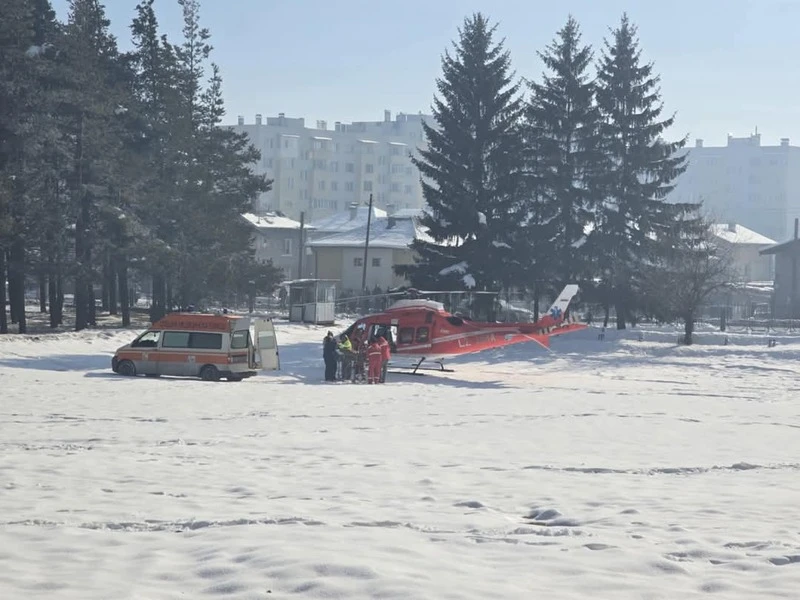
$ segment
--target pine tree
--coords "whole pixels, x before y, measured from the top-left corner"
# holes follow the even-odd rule
[[[539,56],[547,69],[540,83],[530,82],[531,98],[526,110],[531,167],[537,183],[533,197],[536,201],[535,211],[525,238],[536,245],[531,262],[537,268],[538,278],[545,276],[553,283],[548,292],[557,294],[564,284],[587,278],[586,229],[592,221],[592,182],[600,167],[599,142],[599,112],[594,102],[595,86],[588,72],[592,59],[592,48],[582,44],[578,22],[571,16],[554,41]],[[547,270],[536,263],[547,263]]]
[[[56,137],[50,112],[52,98],[49,81],[52,74],[53,44],[56,29],[54,14],[48,0],[1,0],[0,5],[0,83],[0,194],[0,220],[4,221],[0,238],[0,277],[3,289],[3,305],[0,309],[0,331],[7,331],[7,321],[5,317],[5,281],[7,268],[12,322],[16,322],[20,333],[26,332],[25,297],[26,276],[33,256],[39,255],[35,245],[42,240],[38,233],[38,218],[46,212],[41,202],[42,192],[52,172],[47,159]]]
[[[494,43],[495,27],[483,14],[477,13],[465,19],[452,53],[446,52],[442,59],[442,77],[437,80],[438,96],[434,98],[433,115],[437,126],[423,125],[429,146],[413,159],[422,176],[423,194],[428,206],[422,220],[432,239],[415,241],[412,247],[418,255],[418,263],[396,271],[408,276],[415,286],[493,289],[510,286],[519,272],[513,248],[515,231],[522,217],[525,170],[523,136],[520,120],[523,108],[518,85],[510,71],[510,57],[502,42]]]
[[[624,14],[620,26],[612,32],[611,42],[607,40],[598,68],[597,104],[601,115],[601,141],[608,163],[598,182],[601,192],[597,198],[595,229],[590,237],[590,251],[597,256],[603,285],[616,309],[618,328],[624,329],[636,306],[636,278],[648,261],[653,260],[663,251],[662,240],[673,228],[678,219],[697,210],[697,205],[668,203],[665,198],[673,188],[676,177],[685,170],[685,158],[676,153],[685,145],[685,138],[676,142],[666,142],[661,135],[674,123],[674,116],[660,120],[663,107],[660,98],[659,77],[653,74],[653,63],[642,63],[636,28]]]
[[[121,145],[119,115],[128,99],[124,97],[124,77],[115,39],[109,32],[109,22],[99,0],[71,0],[64,42],[72,85],[66,94],[65,111],[68,139],[73,140],[73,167],[70,176],[70,187],[75,219],[75,300],[76,314],[75,329],[80,330],[94,323],[95,307],[94,284],[98,277],[96,270],[100,238],[97,225],[107,213],[107,209],[116,199],[113,192],[116,163],[119,159]]]

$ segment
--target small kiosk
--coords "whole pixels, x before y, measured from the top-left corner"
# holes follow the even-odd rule
[[[337,280],[315,279],[302,279],[288,282],[289,292],[289,321],[322,325],[333,325],[335,320],[336,286]]]

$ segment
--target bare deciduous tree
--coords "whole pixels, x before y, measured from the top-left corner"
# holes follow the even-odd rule
[[[716,292],[728,285],[734,279],[730,252],[716,245],[708,220],[704,219],[692,235],[684,234],[672,240],[669,249],[642,274],[642,291],[645,302],[654,316],[663,321],[681,320],[684,324],[683,344],[692,345],[694,326],[701,306]]]

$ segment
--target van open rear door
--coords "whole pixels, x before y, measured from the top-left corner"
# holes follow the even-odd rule
[[[254,354],[254,363],[253,368],[268,370],[276,370],[280,369],[279,351],[275,332],[274,325],[271,319],[263,318],[256,318],[251,321],[253,328]]]

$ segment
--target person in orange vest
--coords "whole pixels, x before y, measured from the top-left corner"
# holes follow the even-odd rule
[[[385,335],[380,335],[377,340],[382,352],[382,359],[380,377],[379,383],[385,383],[388,364],[391,357],[391,350],[389,342],[386,339]]]
[[[367,378],[368,384],[378,384],[380,381],[381,368],[382,362],[382,352],[376,338],[371,338],[367,349],[368,369],[368,376]]]

